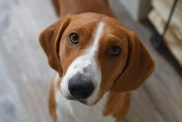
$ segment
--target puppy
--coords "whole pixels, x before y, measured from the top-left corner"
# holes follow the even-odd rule
[[[128,110],[130,102],[130,92],[138,88],[151,74],[154,68],[154,63],[148,52],[135,33],[125,28],[115,17],[111,9],[107,0],[52,0],[57,14],[60,17],[59,20],[44,30],[40,35],[40,43],[48,58],[49,65],[58,73],[50,88],[49,97],[49,108],[50,114],[54,122],[120,122]]]

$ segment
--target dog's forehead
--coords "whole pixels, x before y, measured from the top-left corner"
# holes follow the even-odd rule
[[[89,13],[84,13],[86,14],[73,15],[71,19],[70,25],[70,29],[79,28],[83,28],[88,30],[89,31],[93,31],[94,29],[101,21],[105,23],[104,31],[106,31],[106,33],[112,33],[114,35],[118,35],[116,34],[126,32],[126,30],[122,24],[117,20],[115,18],[106,16],[101,14]]]
[[[93,24],[93,25],[97,23],[100,19],[100,15],[98,14],[94,15],[96,14],[77,14],[79,15],[74,15],[71,17],[71,21],[70,24],[72,24],[74,26],[80,26],[78,27],[83,26],[89,24]]]

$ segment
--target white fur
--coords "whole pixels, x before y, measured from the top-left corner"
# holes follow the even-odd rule
[[[74,60],[68,68],[66,73],[62,80],[61,85],[61,92],[64,97],[70,96],[70,94],[68,88],[68,83],[71,78],[76,74],[78,73],[82,73],[83,74],[83,71],[84,68],[89,66],[89,70],[88,70],[87,74],[84,74],[85,75],[87,75],[92,78],[93,83],[95,87],[95,88],[92,94],[88,99],[87,97],[87,104],[92,104],[95,102],[98,95],[99,90],[100,88],[100,86],[102,79],[101,75],[102,76],[100,68],[97,63],[96,60],[96,52],[98,51],[99,45],[99,41],[102,36],[105,24],[105,23],[101,21],[101,22],[98,23],[94,32],[93,33],[93,42],[92,44],[85,53]]]
[[[102,112],[103,112],[105,106],[108,99],[108,93],[106,93],[96,105],[92,106],[85,105],[79,102],[75,101],[71,101],[64,98],[61,94],[59,88],[55,86],[55,92],[56,104],[57,122],[115,122],[115,119],[111,116],[103,116]],[[59,78],[59,76],[58,75],[56,80],[55,81],[55,85],[58,80]]]

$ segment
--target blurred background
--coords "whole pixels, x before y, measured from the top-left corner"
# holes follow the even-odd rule
[[[39,34],[43,29],[57,20],[53,7],[50,0],[0,0],[0,122],[51,122],[48,112],[47,103],[48,89],[51,81],[54,77],[54,71],[48,66],[46,57],[38,42],[38,38]],[[135,31],[141,39],[150,52],[156,63],[156,69],[152,76],[145,82],[143,86],[132,94],[132,103],[128,115],[125,117],[124,122],[182,122],[182,72],[181,68],[182,64],[182,0],[114,0],[110,0],[111,5],[115,13],[121,22],[127,27]]]

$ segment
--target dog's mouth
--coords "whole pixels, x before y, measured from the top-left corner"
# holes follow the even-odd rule
[[[87,100],[79,98],[76,98],[72,96],[68,96],[67,98],[66,96],[66,99],[74,101],[78,101],[79,102],[87,105]]]

